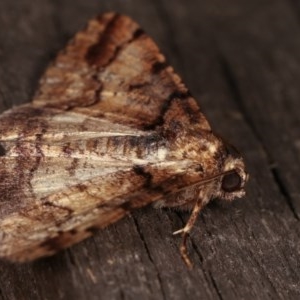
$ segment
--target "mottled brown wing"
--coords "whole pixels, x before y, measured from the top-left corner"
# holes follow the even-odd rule
[[[200,129],[210,129],[209,125],[200,111],[198,106],[179,76],[175,74],[173,68],[167,64],[165,58],[160,52],[157,46],[149,36],[133,21],[129,17],[112,13],[108,13],[90,21],[85,29],[77,34],[59,54],[53,64],[50,65],[42,79],[39,90],[35,97],[33,103],[40,106],[55,107],[60,109],[76,111],[90,116],[105,118],[115,122],[146,130],[153,129],[157,126],[179,117],[182,124],[191,125]],[[169,119],[165,118],[166,113],[172,109],[173,113],[169,113]]]
[[[0,116],[0,143],[1,147],[0,166],[0,257],[17,261],[25,261],[52,254],[89,236],[97,228],[102,228],[116,221],[133,209],[158,200],[186,184],[181,178],[187,168],[194,163],[188,161],[172,159],[167,156],[165,140],[155,132],[147,132],[111,122],[105,119],[89,117],[81,114],[49,108],[36,108],[31,105],[24,105],[6,112]]]
[[[180,128],[187,128],[196,132],[194,145],[198,145],[198,137],[202,130],[211,130],[195,101],[171,67],[167,65],[154,42],[128,17],[110,13],[90,21],[86,29],[78,33],[46,71],[33,103],[10,110],[0,117],[0,257],[18,261],[30,260],[52,254],[89,236],[95,228],[101,228],[116,221],[133,208],[149,204],[190,184],[190,177],[185,176],[186,170],[202,169],[192,164],[192,160],[185,159],[186,153],[196,154],[200,152],[187,144],[192,138],[188,136],[178,139]],[[219,164],[208,164],[214,168],[205,167],[206,172],[213,174],[219,171]],[[216,150],[211,147],[203,147],[203,157]]]
[[[82,240],[94,233],[95,231],[115,222],[135,208],[143,206],[161,198],[164,190],[148,186],[148,177],[134,169],[128,167],[103,175],[99,175],[90,180],[86,180],[69,187],[65,187],[58,192],[42,197],[38,195],[45,193],[46,185],[42,190],[36,189],[32,190],[24,188],[21,190],[6,179],[6,187],[10,185],[17,189],[9,196],[22,197],[20,202],[13,207],[9,205],[1,211],[0,232],[0,257],[6,259],[14,261],[28,261],[53,254]],[[64,177],[60,177],[60,173],[64,173],[61,159],[45,160],[49,168],[54,167],[58,169],[57,180],[64,181]],[[158,170],[148,165],[149,172]],[[18,177],[19,174],[8,173],[12,176]],[[6,198],[7,202],[12,200]],[[82,164],[80,159],[78,164]],[[1,201],[6,200],[1,197]]]

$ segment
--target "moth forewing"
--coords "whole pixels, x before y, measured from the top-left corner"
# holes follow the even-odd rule
[[[107,13],[90,21],[85,29],[76,34],[45,72],[32,103],[11,109],[0,116],[0,257],[15,261],[30,261],[43,256],[51,255],[62,249],[80,241],[94,233],[95,229],[104,227],[115,222],[136,208],[153,203],[157,205],[193,209],[192,217],[183,231],[185,239],[193,224],[200,209],[213,197],[218,196],[227,200],[242,196],[246,176],[243,161],[229,155],[222,140],[214,135],[207,120],[200,110],[197,103],[174,70],[170,67],[152,39],[131,18],[113,13]]]

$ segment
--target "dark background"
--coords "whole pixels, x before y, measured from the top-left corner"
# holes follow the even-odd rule
[[[172,236],[172,232],[182,227],[189,215],[171,210],[156,211],[150,207],[142,209],[83,242],[50,258],[23,265],[0,262],[0,299],[228,299],[300,299],[300,188],[299,183],[300,163],[300,1],[292,0],[150,0],[89,0],[0,0],[0,111],[15,105],[30,101],[40,76],[49,62],[72,35],[84,25],[91,16],[110,10],[128,14],[141,24],[159,45],[199,102],[215,131],[237,146],[244,155],[251,178],[247,188],[247,196],[232,203],[223,204],[217,201],[209,205],[200,216],[192,233],[189,247],[194,266],[192,271],[187,270],[180,257],[178,249],[180,239]]]

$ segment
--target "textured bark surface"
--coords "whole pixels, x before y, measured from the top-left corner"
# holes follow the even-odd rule
[[[101,231],[91,238],[53,257],[24,265],[0,262],[0,299],[217,299],[298,299],[300,295],[300,199],[299,176],[300,154],[299,107],[300,52],[299,27],[300,6],[297,1],[278,0],[246,1],[228,0],[225,6],[222,0],[206,1],[187,0],[161,1],[88,1],[78,0],[52,1],[48,0],[15,2],[2,0],[0,6],[0,109],[4,110],[14,105],[28,102],[32,98],[39,78],[49,62],[66,41],[94,15],[110,10],[128,14],[136,20],[157,42],[172,64],[200,103],[214,130],[238,147],[245,158],[251,176],[247,191],[247,197],[229,204],[212,203],[203,211],[194,229],[190,243],[191,257],[195,265],[192,271],[187,270],[180,257],[178,249],[179,239],[171,236],[171,232],[181,227],[189,215],[171,210],[155,210],[150,207],[134,212],[131,216]]]

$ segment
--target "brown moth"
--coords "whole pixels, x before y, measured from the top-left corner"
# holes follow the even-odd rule
[[[32,102],[7,111],[0,116],[0,257],[14,261],[30,261],[43,256],[51,255],[88,237],[98,228],[102,228],[120,219],[134,209],[152,203],[158,207],[175,207],[192,210],[191,216],[184,228],[176,232],[183,235],[181,253],[187,264],[191,264],[187,256],[185,241],[202,207],[215,197],[230,200],[244,195],[244,187],[247,177],[242,159],[231,155],[225,143],[212,133],[211,127],[186,87],[168,64],[156,45],[133,20],[127,17],[113,13],[108,13],[90,21],[85,29],[77,33],[46,71],[40,82],[40,86]]]

